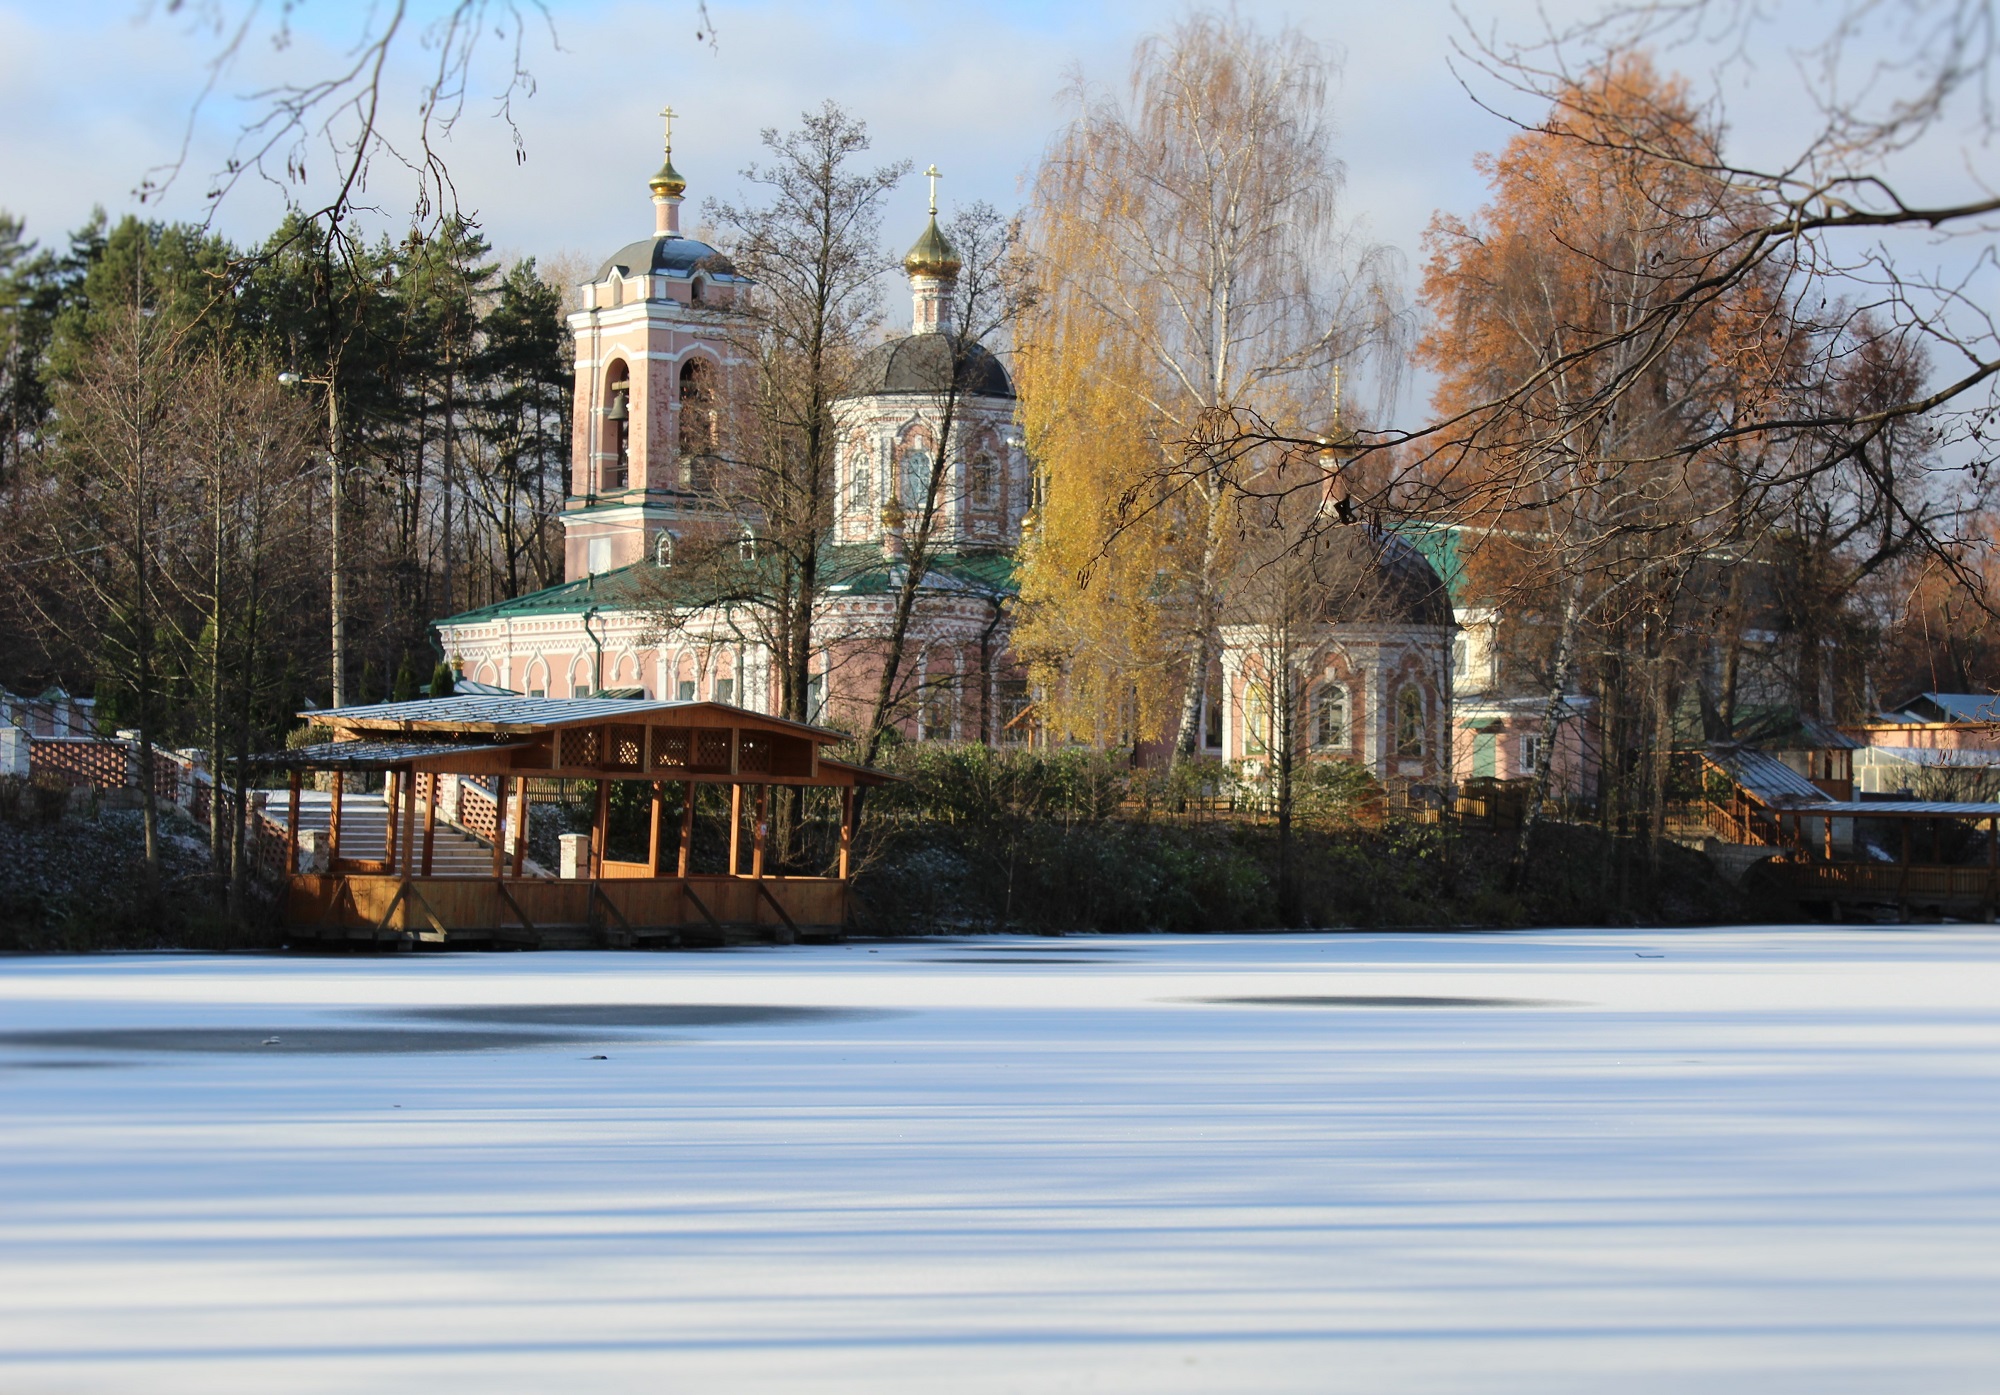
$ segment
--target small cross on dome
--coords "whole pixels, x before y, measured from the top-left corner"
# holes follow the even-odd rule
[[[934,162],[928,168],[925,173],[930,182],[929,213],[934,217],[938,210],[936,193],[937,189],[937,181],[941,176]]]

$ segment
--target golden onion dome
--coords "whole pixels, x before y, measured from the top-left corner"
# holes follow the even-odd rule
[[[925,230],[903,260],[903,266],[908,274],[938,277],[954,277],[960,271],[962,263],[957,253],[940,229],[934,211]]]
[[[880,517],[882,526],[891,532],[901,530],[906,524],[906,514],[898,500],[893,497],[883,507]]]
[[[671,157],[669,153],[660,169],[649,179],[649,186],[655,197],[679,197],[685,193],[686,182],[671,163]]]

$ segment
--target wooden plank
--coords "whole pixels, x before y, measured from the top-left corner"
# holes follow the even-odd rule
[[[681,892],[696,908],[708,925],[718,934],[722,933],[722,926],[703,899],[686,880],[680,882]]]
[[[796,938],[798,927],[779,899],[773,895],[767,882],[760,877],[753,880],[753,884],[764,899],[778,915],[791,934]]]
[[[532,934],[535,930],[535,926],[508,887],[505,880],[495,879],[499,897],[513,912],[522,928]]]
[[[622,912],[598,884],[593,881],[591,888],[594,900],[603,906],[618,923],[620,928],[628,932],[631,930],[631,926]]]
[[[394,896],[375,923],[374,930],[378,935],[386,930],[392,917],[405,898],[409,890],[409,883],[403,880],[398,885]]]
[[[436,933],[441,937],[446,934],[446,927],[417,884],[413,882],[405,882],[405,891],[407,900],[420,907],[424,915]]]

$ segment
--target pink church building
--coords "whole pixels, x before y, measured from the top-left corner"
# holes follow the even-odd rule
[[[746,560],[755,557],[760,519],[752,501],[732,496],[729,463],[731,385],[741,381],[749,283],[716,248],[682,234],[679,216],[687,185],[668,159],[651,180],[654,233],[613,253],[583,288],[569,326],[575,341],[574,432],[564,527],[564,583],[437,622],[442,647],[465,679],[498,689],[557,698],[597,693],[727,702],[768,714],[780,710],[777,666],[753,629],[727,607],[665,619],[659,583],[686,541],[738,538]],[[904,511],[931,479],[940,449],[947,453],[929,563],[908,635],[894,723],[907,738],[1000,741],[1026,739],[1026,682],[1008,654],[1014,559],[1033,486],[1006,368],[985,349],[955,344],[951,310],[960,261],[937,225],[936,211],[904,263],[913,295],[913,333],[875,347],[861,363],[851,394],[836,404],[835,513],[831,544],[820,561],[825,594],[815,621],[809,684],[813,719],[858,729],[872,712],[896,598],[905,583]],[[957,393],[945,392],[957,364]]]
[[[665,617],[661,582],[691,541],[710,552],[733,537],[754,561],[761,521],[752,502],[731,493],[729,403],[747,368],[745,299],[755,290],[720,251],[680,231],[685,185],[669,153],[652,180],[653,233],[614,252],[583,287],[569,326],[576,343],[572,459],[564,514],[564,583],[437,622],[442,648],[464,679],[498,690],[550,697],[608,694],[725,702],[772,715],[781,709],[777,663],[756,630],[727,605]],[[913,330],[868,352],[848,395],[835,404],[834,514],[809,671],[809,719],[858,731],[872,714],[896,600],[905,582],[905,517],[943,461],[930,564],[907,637],[893,725],[908,740],[1027,741],[1032,713],[1025,674],[1010,653],[1015,558],[1036,490],[1008,371],[994,355],[956,339],[952,316],[960,260],[938,226],[934,201],[930,221],[904,261],[912,296]],[[1305,759],[1359,761],[1390,783],[1450,781],[1453,619],[1440,577],[1413,547],[1355,524],[1347,544],[1377,576],[1368,591],[1391,599],[1364,617],[1330,595],[1304,696]],[[1272,725],[1255,626],[1226,628],[1203,722],[1205,755],[1254,767],[1268,762]]]

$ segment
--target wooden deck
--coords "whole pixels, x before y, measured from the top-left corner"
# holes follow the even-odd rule
[[[849,884],[833,878],[699,876],[651,878],[642,864],[613,863],[602,878],[569,880],[451,876],[415,877],[360,873],[292,876],[284,916],[295,937],[308,941],[385,945],[422,944],[509,947],[605,947],[715,945],[737,938],[780,941],[836,937],[847,919]]]

